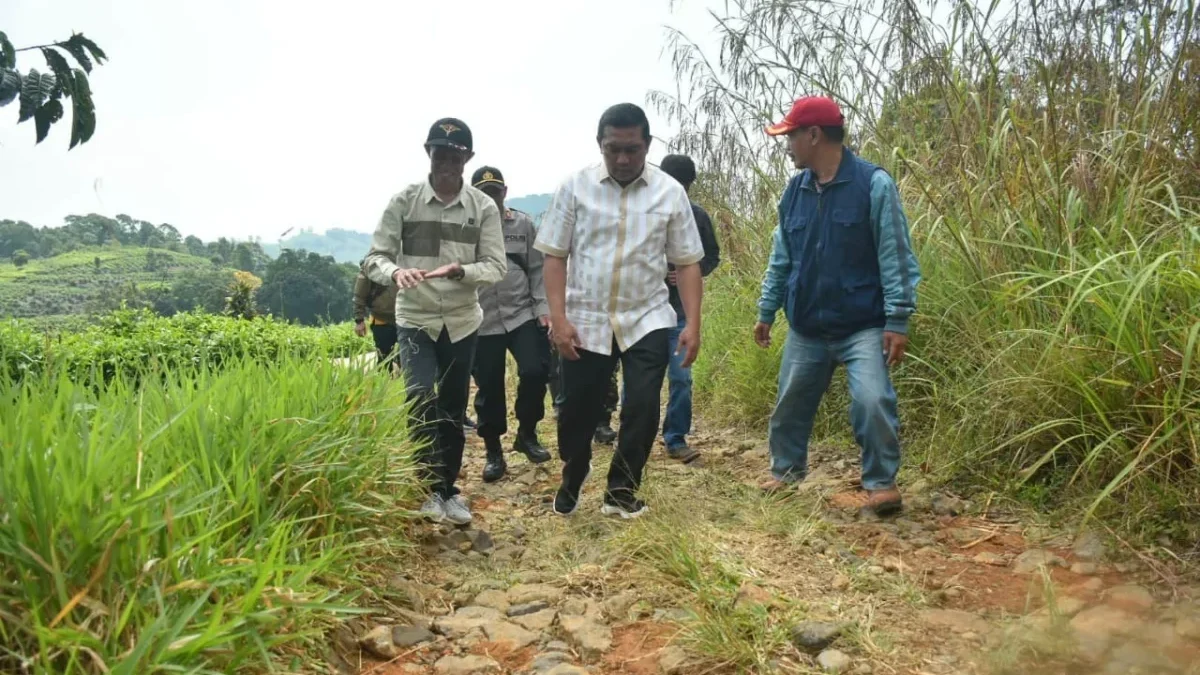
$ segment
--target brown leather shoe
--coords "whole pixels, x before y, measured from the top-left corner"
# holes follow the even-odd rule
[[[867,503],[862,507],[864,511],[868,511],[877,516],[883,517],[895,514],[902,509],[902,497],[898,489],[893,487],[882,490],[867,490],[868,497]]]

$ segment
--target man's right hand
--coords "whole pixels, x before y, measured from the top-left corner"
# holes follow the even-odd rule
[[[581,346],[576,328],[565,318],[552,319],[549,332],[554,345],[558,351],[564,358],[574,361],[580,358],[576,348]]]
[[[754,339],[757,345],[764,349],[770,347],[771,341],[771,325],[761,322],[757,322],[754,327]]]
[[[393,280],[399,289],[408,289],[416,287],[424,278],[424,271],[419,269],[402,269],[395,270],[392,276]]]
[[[362,320],[356,322],[354,329],[355,334],[360,338],[366,336],[366,326]]]

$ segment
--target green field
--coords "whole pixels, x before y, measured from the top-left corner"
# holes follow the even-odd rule
[[[30,318],[37,317],[43,325],[52,325],[70,316],[98,312],[114,307],[119,299],[136,294],[168,289],[181,274],[217,269],[209,259],[169,250],[138,247],[94,247],[74,251],[49,258],[30,260],[24,267],[17,267],[10,262],[0,265],[0,317]]]

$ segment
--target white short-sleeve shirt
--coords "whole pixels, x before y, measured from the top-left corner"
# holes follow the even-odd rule
[[[622,188],[600,163],[574,173],[558,188],[539,226],[535,248],[547,255],[567,259],[566,304],[567,319],[576,327],[583,349],[600,354],[611,355],[613,340],[623,352],[654,330],[673,327],[678,323],[665,282],[669,262],[677,266],[697,263],[703,256],[703,248],[687,193],[680,182],[648,163],[640,177]]]

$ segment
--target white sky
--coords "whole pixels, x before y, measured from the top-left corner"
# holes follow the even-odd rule
[[[486,162],[504,171],[512,196],[552,191],[568,172],[600,159],[594,138],[598,117],[608,105],[628,100],[646,108],[654,135],[667,138],[675,132],[645,102],[648,89],[676,89],[668,54],[663,52],[668,24],[714,50],[717,44],[707,7],[723,13],[722,0],[688,0],[671,8],[669,0],[392,0],[301,3],[281,0],[211,0],[202,3],[155,0],[0,0],[0,27],[18,48],[67,38],[73,29],[95,40],[111,59],[91,73],[98,122],[92,141],[68,152],[71,112],[35,147],[33,121],[16,125],[17,103],[0,108],[0,217],[58,226],[67,214],[125,214],[155,223],[166,222],[204,239],[260,237],[271,243],[288,227],[372,229],[392,193],[425,175],[428,165],[421,146],[429,126],[440,116],[460,116],[473,130],[477,155],[467,172]],[[17,67],[46,69],[39,52],[22,52]],[[663,144],[654,144],[652,162],[665,154]]]

